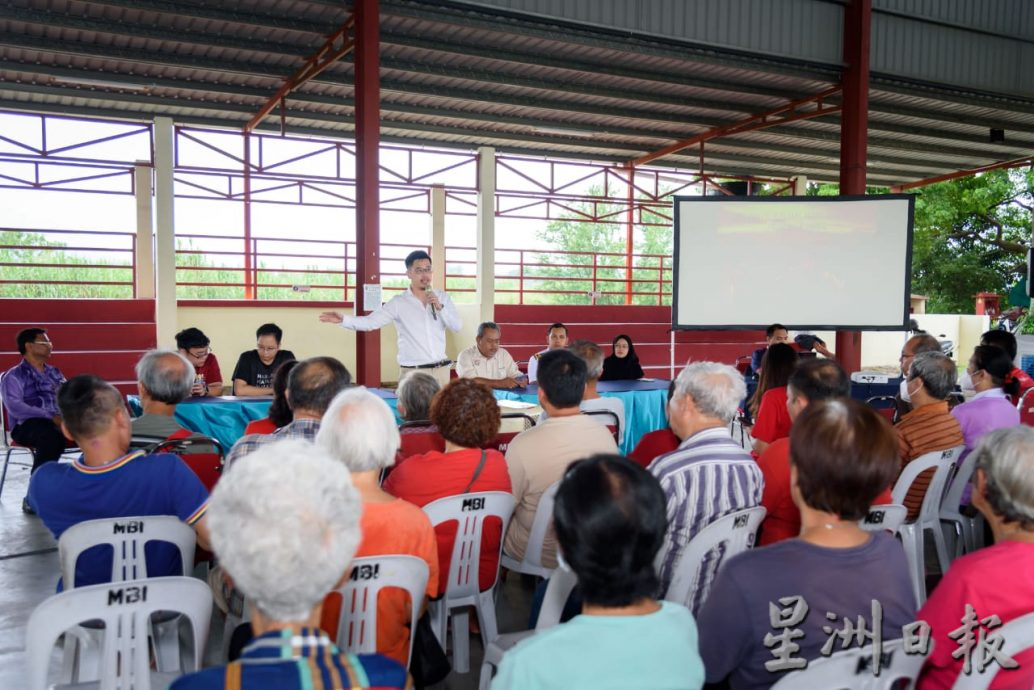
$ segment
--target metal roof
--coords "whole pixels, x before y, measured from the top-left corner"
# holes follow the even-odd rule
[[[616,11],[617,0],[575,4],[601,13],[598,23],[573,23],[569,18],[527,14],[524,5],[545,8],[566,3],[511,0],[476,3],[381,0],[381,128],[384,142],[466,148],[491,145],[504,152],[624,162],[700,133],[823,91],[839,83],[840,65],[827,58],[840,47],[839,24],[807,47],[799,35],[782,42],[759,34],[757,44],[771,51],[746,49],[602,26]],[[321,0],[243,0],[230,4],[199,0],[8,0],[0,14],[0,108],[136,119],[168,116],[181,123],[241,127],[349,14],[350,3]],[[892,185],[1034,154],[1034,96],[977,90],[969,86],[877,72],[875,66],[870,94],[868,173],[869,184]],[[839,117],[838,113],[710,140],[704,147],[704,170],[710,173],[786,177],[803,174],[814,180],[837,181],[839,172]],[[287,97],[287,131],[349,137],[353,133],[354,93],[351,63],[347,57]],[[660,159],[655,164],[696,170],[700,164],[699,146]],[[841,4],[793,0],[824,22]],[[1027,23],[1018,22],[1001,41],[1034,45]],[[928,74],[942,54],[912,56],[916,74]],[[874,45],[874,54],[904,60],[905,46]],[[880,21],[879,41],[895,41],[884,16]],[[909,11],[908,0],[881,1],[897,13]],[[989,143],[990,128],[1005,129],[1005,143]],[[660,27],[676,14],[655,13],[647,18]],[[719,28],[737,18],[709,14],[709,21]],[[732,11],[749,11],[750,0],[739,0]],[[264,126],[279,127],[276,112]]]

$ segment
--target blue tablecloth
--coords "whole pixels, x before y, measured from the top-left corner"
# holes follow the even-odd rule
[[[272,397],[193,397],[176,406],[176,418],[183,427],[216,439],[226,448],[230,448],[243,434],[248,422],[267,417]],[[623,453],[630,452],[645,433],[667,426],[665,411],[668,380],[651,381],[622,381],[600,382],[598,388],[601,396],[621,398],[625,407],[626,428],[620,448]],[[513,399],[538,405],[537,386],[533,385],[527,388],[511,391],[495,390],[496,399]],[[370,389],[390,407],[399,421],[395,391],[386,389]],[[129,396],[130,405],[136,414],[140,413],[138,396]]]

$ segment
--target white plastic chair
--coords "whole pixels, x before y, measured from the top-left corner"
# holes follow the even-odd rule
[[[480,492],[448,497],[431,502],[423,507],[434,527],[446,522],[459,521],[450,562],[447,585],[442,599],[429,603],[429,610],[436,635],[441,643],[445,646],[448,617],[453,617],[453,669],[459,673],[469,672],[469,629],[467,606],[474,606],[478,616],[484,648],[498,636],[494,604],[494,592],[498,576],[498,571],[491,587],[482,593],[479,586],[479,571],[483,525],[486,518],[493,517],[501,520],[501,536],[505,534],[515,503],[513,495],[503,492]]]
[[[898,534],[907,517],[907,509],[904,505],[896,504],[871,505],[866,516],[857,523],[862,530],[874,532],[885,531]]]
[[[927,656],[920,654],[909,655],[904,653],[904,644],[901,639],[882,643],[879,677],[873,674],[873,657],[871,646],[849,649],[837,652],[828,657],[811,660],[806,669],[788,674],[772,686],[770,690],[800,690],[805,687],[818,690],[896,690],[900,687],[915,687],[915,681]],[[903,685],[900,681],[906,681],[908,685]]]
[[[553,521],[553,509],[556,492],[561,482],[557,481],[546,489],[543,493],[536,509],[525,550],[524,556],[519,562],[504,552],[501,557],[501,565],[511,571],[542,577],[548,579],[555,570],[542,564],[542,554],[544,541]]]
[[[576,575],[564,567],[558,567],[548,582],[542,605],[540,609],[535,628],[531,630],[500,634],[486,646],[480,673],[479,690],[489,690],[494,668],[498,668],[504,654],[521,641],[541,630],[547,629],[559,624],[565,605],[577,581]]]
[[[427,563],[418,557],[403,555],[389,555],[357,558],[352,561],[352,572],[347,583],[334,591],[341,595],[342,599],[337,631],[337,646],[344,652],[359,654],[375,653],[377,636],[377,602],[380,591],[386,588],[401,588],[409,594],[411,612],[409,649],[406,666],[408,667],[412,652],[413,639],[425,595],[429,574]]]
[[[171,610],[185,616],[192,630],[192,657],[184,667],[183,672],[199,670],[208,634],[212,605],[211,592],[203,582],[188,577],[170,577],[127,581],[82,587],[55,595],[41,603],[32,613],[27,626],[28,690],[48,689],[47,674],[53,647],[63,633],[83,622],[101,620],[105,625],[96,631],[103,637],[100,645],[99,690],[161,690],[181,673],[151,673],[148,632],[152,613]]]
[[[1012,620],[997,630],[1005,641],[1000,651],[1013,658],[1022,652],[1034,647],[1034,612]],[[989,666],[985,667],[983,672],[978,673],[974,665],[969,676],[961,672],[951,690],[988,690],[998,673],[1004,673],[1007,677],[1011,672],[1003,670],[997,663],[992,662]],[[1018,671],[1027,673],[1029,678],[1030,670],[1025,668],[1021,665]]]
[[[75,571],[78,558],[85,551],[98,545],[110,545],[112,549],[112,571],[110,581],[114,583],[148,578],[144,549],[147,542],[156,541],[172,544],[178,549],[183,569],[181,575],[189,576],[193,568],[196,539],[194,530],[174,516],[140,516],[138,517],[106,518],[81,522],[67,529],[59,539],[58,548],[63,585],[66,590],[75,589]],[[155,624],[153,631],[159,671],[170,671],[177,668],[179,654],[178,621],[175,617]],[[95,657],[90,651],[93,630],[80,628],[77,637],[84,647],[80,651],[70,636],[65,645],[65,676],[72,680],[77,674],[72,671],[77,662],[80,673],[85,672],[87,678],[92,677]]]
[[[969,484],[975,471],[976,453],[970,452],[963,461],[951,479],[940,506],[939,516],[951,547],[949,553],[952,560],[966,553],[971,553],[983,546],[983,537],[982,516],[978,514],[972,517],[961,513],[962,495]]]
[[[927,595],[925,577],[925,549],[924,532],[929,529],[933,534],[938,560],[942,573],[947,571],[948,563],[947,550],[939,516],[941,503],[946,485],[954,471],[955,461],[965,447],[960,445],[949,449],[927,453],[909,462],[903,470],[892,490],[892,499],[895,503],[903,504],[910,488],[919,474],[931,468],[935,469],[922,502],[918,517],[913,522],[904,522],[899,531],[905,550],[917,603],[920,607],[925,601]]]
[[[702,589],[698,600],[702,603],[709,593],[710,583],[703,582],[705,558],[712,550],[722,546],[721,566],[734,556],[753,547],[758,529],[767,511],[764,507],[758,506],[730,513],[710,523],[689,540],[673,568],[673,578],[663,599],[685,606],[695,613],[693,603],[697,591]],[[658,564],[663,555],[658,553]]]

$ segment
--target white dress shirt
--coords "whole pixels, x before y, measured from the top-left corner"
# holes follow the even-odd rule
[[[457,358],[456,367],[457,375],[462,378],[482,378],[492,380],[500,380],[519,376],[520,372],[511,355],[503,348],[499,348],[493,357],[487,358],[483,355],[475,344],[461,352]]]
[[[436,293],[443,307],[437,314],[437,321],[431,314],[431,307],[422,303],[409,289],[396,296],[367,316],[344,316],[340,325],[344,328],[359,331],[376,330],[394,321],[397,332],[398,364],[404,367],[426,365],[447,359],[445,329],[455,332],[460,330],[462,323],[455,306],[447,294],[440,291]]]
[[[537,375],[538,361],[539,357],[549,351],[549,347],[535,354],[529,359],[528,366],[528,375],[529,383],[537,383]]]

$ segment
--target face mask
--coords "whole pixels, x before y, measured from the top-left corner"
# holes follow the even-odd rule
[[[908,381],[909,380],[905,379],[900,382],[899,393],[900,397],[903,401],[907,403],[911,403],[911,399],[909,391]]]
[[[970,373],[967,371],[962,374],[959,380],[959,384],[961,389],[965,391],[975,391],[975,386]]]

